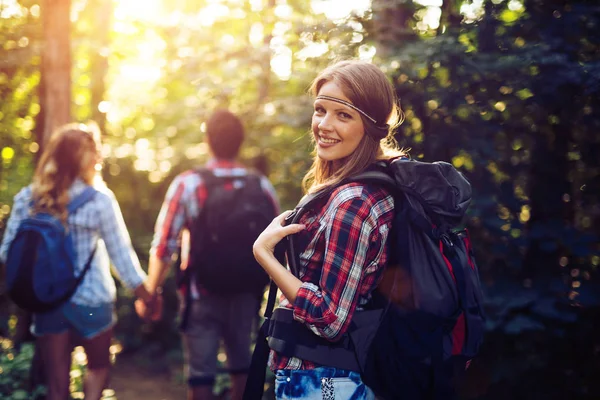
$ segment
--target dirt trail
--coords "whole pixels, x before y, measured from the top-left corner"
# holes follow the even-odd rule
[[[186,396],[186,388],[184,383],[178,383],[171,374],[156,372],[156,368],[152,368],[142,365],[131,356],[118,356],[115,364],[111,372],[111,377],[110,388],[115,391],[116,400],[185,400]]]

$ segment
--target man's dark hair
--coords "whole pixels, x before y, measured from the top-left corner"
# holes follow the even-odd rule
[[[244,129],[240,119],[235,115],[229,111],[224,109],[220,109],[213,112],[206,124],[206,131],[209,147],[217,158],[232,159],[237,157],[241,145],[244,139]]]

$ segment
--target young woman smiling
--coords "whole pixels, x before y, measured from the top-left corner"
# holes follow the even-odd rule
[[[285,225],[285,219],[291,212],[287,211],[277,217],[257,239],[253,249],[256,258],[283,293],[279,306],[292,310],[293,318],[314,334],[333,342],[339,340],[348,329],[355,311],[359,310],[370,300],[371,294],[381,279],[387,252],[386,243],[393,216],[393,197],[383,188],[355,182],[339,185],[344,179],[364,171],[376,162],[403,156],[403,152],[392,147],[392,132],[400,113],[393,87],[380,69],[370,63],[359,61],[342,61],[332,65],[320,73],[313,82],[310,91],[315,98],[312,125],[315,153],[313,164],[302,182],[306,193],[314,193],[331,187],[335,188],[329,197],[302,218],[299,224]],[[272,351],[269,364],[276,375],[275,390],[277,399],[374,399],[374,393],[362,382],[358,372],[331,367]],[[298,234],[297,242],[301,243],[299,273],[296,277],[273,256],[275,245],[290,234]]]

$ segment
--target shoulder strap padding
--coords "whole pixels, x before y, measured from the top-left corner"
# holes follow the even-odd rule
[[[379,170],[368,170],[350,178],[349,182],[374,183],[385,187],[389,190],[394,194],[398,191],[397,185],[393,177],[392,177],[387,173],[383,171]]]
[[[369,170],[371,171],[366,171],[346,179],[338,185],[326,188],[318,192],[305,195],[294,209],[304,211],[310,209],[314,203],[326,197],[330,196],[333,191],[342,185],[354,182],[365,183],[374,183],[385,187],[390,190],[394,195],[397,191],[397,186],[394,180],[390,175],[383,171],[377,170]]]
[[[200,176],[202,180],[202,184],[206,187],[210,187],[214,185],[215,185],[218,180],[215,175],[213,171],[207,168],[204,167],[196,169],[196,171]]]
[[[81,193],[71,200],[67,208],[68,213],[72,214],[80,207],[93,198],[97,192],[97,190],[91,186],[87,186]]]

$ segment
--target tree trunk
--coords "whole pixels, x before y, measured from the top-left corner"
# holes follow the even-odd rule
[[[479,24],[478,35],[479,51],[482,53],[489,53],[497,51],[496,40],[496,28],[498,24],[498,20],[495,14],[495,6],[490,0],[484,4],[484,15]]]
[[[266,32],[265,36],[263,40],[263,44],[265,51],[261,64],[262,74],[259,89],[259,93],[257,105],[262,106],[269,94],[271,83],[271,54],[270,43],[273,37],[272,33],[273,29],[273,21],[272,17],[276,2],[275,0],[268,0],[267,6],[264,12],[269,16],[269,23],[264,25]]]
[[[42,34],[42,41],[39,93],[40,111],[37,121],[41,126],[36,127],[36,134],[40,147],[38,154],[42,152],[52,132],[58,127],[71,121],[71,61],[70,38],[70,0],[43,0],[41,4]],[[30,384],[32,388],[37,386],[46,384],[46,378],[39,348],[36,342],[36,348],[30,369]],[[28,328],[31,316],[29,313],[23,312],[18,316],[19,326],[14,342],[20,343],[27,340]],[[39,396],[35,398],[41,400],[45,396]]]
[[[43,90],[41,94],[40,104],[44,110],[44,114],[41,144],[42,148],[48,140],[53,130],[71,120],[71,61],[70,38],[70,0],[42,0],[42,13],[43,45],[41,55],[41,83]]]
[[[90,59],[91,93],[91,119],[97,123],[101,131],[105,132],[106,112],[99,109],[99,105],[104,99],[106,87],[105,80],[108,68],[108,49],[110,37],[111,17],[113,8],[112,4],[112,0],[98,0],[87,5],[92,8],[94,17],[94,26],[93,30],[94,40],[91,47]]]
[[[443,34],[446,30],[451,29],[459,29],[461,23],[462,17],[456,0],[443,0],[441,8],[441,13],[439,25],[437,30],[437,34],[439,35]]]
[[[377,54],[383,59],[393,54],[398,53],[398,48],[415,38],[415,33],[409,24],[414,16],[414,11],[415,7],[412,1],[402,2],[392,2],[385,0],[372,0],[373,22],[373,32],[377,45]]]

